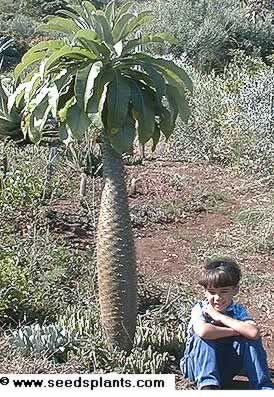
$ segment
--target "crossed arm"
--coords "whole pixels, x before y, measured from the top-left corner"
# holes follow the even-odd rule
[[[255,322],[250,320],[244,321],[234,319],[219,312],[210,304],[209,304],[206,311],[215,322],[221,325],[216,325],[207,323],[203,321],[199,321],[194,326],[194,332],[202,338],[212,340],[226,337],[237,336],[242,336],[254,340],[258,339],[260,336],[259,330]]]

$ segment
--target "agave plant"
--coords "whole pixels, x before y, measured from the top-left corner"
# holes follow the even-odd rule
[[[84,199],[86,195],[87,191],[87,179],[91,174],[94,178],[96,175],[100,175],[100,171],[102,167],[102,164],[100,154],[100,147],[96,143],[94,139],[90,140],[90,137],[85,133],[85,137],[81,143],[74,141],[72,141],[67,145],[65,153],[66,164],[72,169],[80,174],[80,186],[79,193],[80,201]]]
[[[39,355],[44,354],[54,359],[58,362],[62,362],[66,361],[68,352],[75,349],[78,343],[77,338],[69,333],[66,329],[64,329],[58,324],[40,325],[36,323],[31,325],[22,327],[17,330],[11,331],[10,342],[13,351],[17,351],[25,355],[33,354],[37,354]]]
[[[21,128],[22,114],[20,110],[15,106],[10,106],[9,99],[11,94],[13,90],[13,83],[12,79],[8,79],[0,76],[0,138],[10,138],[18,141],[24,138]],[[9,89],[6,87],[9,86]],[[6,84],[3,83],[6,82]]]
[[[102,144],[103,156],[103,169],[105,182],[102,194],[98,228],[97,249],[97,259],[101,320],[111,347],[115,347],[129,351],[132,346],[136,324],[136,259],[128,206],[123,164],[121,155],[129,150],[137,134],[141,145],[152,140],[152,150],[156,147],[162,133],[167,139],[173,131],[178,113],[186,122],[189,112],[185,93],[192,90],[192,83],[185,71],[170,61],[135,52],[135,47],[155,42],[177,42],[173,35],[163,33],[146,34],[139,38],[134,38],[134,33],[151,20],[153,15],[148,10],[137,15],[131,12],[132,2],[127,2],[117,9],[114,1],[110,2],[103,11],[98,9],[89,1],[83,1],[76,5],[68,5],[66,10],[59,11],[60,16],[51,16],[37,30],[61,34],[62,38],[41,42],[29,50],[15,70],[16,81],[21,82],[17,89],[16,102],[25,97],[24,122],[21,126],[24,136],[38,143],[41,138],[43,128],[49,114],[60,121],[60,137],[65,140],[75,139],[80,140],[87,132],[92,134],[92,124],[101,126],[100,140]]]
[[[5,57],[12,57],[10,58],[18,57],[18,53],[16,49],[14,47],[15,40],[13,38],[5,37],[0,37],[0,70],[5,60]]]

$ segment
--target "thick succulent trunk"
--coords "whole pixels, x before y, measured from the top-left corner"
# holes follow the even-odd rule
[[[80,199],[84,198],[86,195],[87,179],[87,174],[84,172],[82,172],[81,175],[80,186],[80,190],[79,195],[80,193]]]
[[[112,148],[109,144],[104,144],[103,151],[103,169],[105,182],[102,194],[98,228],[97,243],[97,257],[99,289],[99,296],[102,324],[105,330],[107,338],[111,347],[130,351],[133,341],[136,323],[136,263],[134,243],[129,212],[127,194],[124,176],[124,169],[121,157]]]

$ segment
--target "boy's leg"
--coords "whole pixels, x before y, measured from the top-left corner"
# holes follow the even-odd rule
[[[266,353],[262,344],[261,338],[257,340],[252,340],[242,337],[238,337],[234,342],[234,347],[241,358],[242,362],[242,367],[249,379],[250,387],[252,390],[263,389],[274,389],[274,386],[271,380],[268,368],[267,361]]]
[[[231,386],[234,376],[238,374],[242,368],[242,361],[239,355],[233,346],[234,340],[233,336],[228,338],[223,338],[219,340],[221,343],[222,349],[219,350],[218,359],[218,365],[221,378],[222,386],[225,389]]]
[[[214,340],[205,340],[196,335],[193,335],[190,343],[189,350],[184,356],[181,361],[180,365],[183,375],[191,380],[196,383],[199,390],[205,386],[214,385],[220,387],[221,383],[220,375],[217,363],[217,353],[219,346],[218,342]]]

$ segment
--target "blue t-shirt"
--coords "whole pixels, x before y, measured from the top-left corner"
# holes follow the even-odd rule
[[[193,308],[191,314],[191,318],[188,327],[187,333],[186,350],[188,350],[187,348],[194,333],[194,326],[197,322],[202,321],[209,323],[214,323],[214,321],[205,311],[206,306],[208,305],[208,301],[206,299],[198,302]],[[243,305],[232,302],[225,310],[223,313],[228,316],[241,321],[253,320],[247,310]]]

